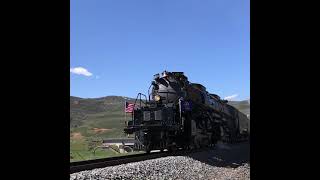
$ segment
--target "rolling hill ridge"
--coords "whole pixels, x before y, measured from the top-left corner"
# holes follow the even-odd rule
[[[90,148],[95,141],[110,138],[125,138],[128,136],[123,131],[125,125],[125,121],[132,119],[129,113],[126,117],[124,111],[125,101],[134,102],[136,99],[120,96],[109,96],[98,98],[82,98],[70,96],[70,161],[75,161],[87,159],[91,159],[115,156],[114,152],[103,150],[98,150],[97,155],[93,155]],[[229,104],[240,110],[242,112],[246,114],[250,114],[250,104],[248,100],[243,101],[230,101]]]
[[[109,127],[98,127],[101,128],[107,128],[111,129],[116,127],[118,128],[121,123],[124,123],[125,114],[124,111],[124,107],[125,101],[132,102],[136,100],[128,97],[120,96],[109,96],[97,98],[82,98],[70,96],[70,125],[71,129],[89,127],[98,128],[94,126],[104,125]],[[245,100],[243,101],[229,101],[228,103],[236,108],[245,114],[250,114],[250,100]],[[115,127],[110,124],[116,124],[116,122],[120,123],[119,124]]]

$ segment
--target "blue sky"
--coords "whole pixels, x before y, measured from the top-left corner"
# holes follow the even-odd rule
[[[250,13],[249,0],[153,0],[71,0],[70,39],[70,68],[71,95],[85,98],[100,97],[110,95],[115,95],[133,97],[139,92],[146,93],[154,74],[160,73],[164,70],[173,71],[184,71],[190,81],[203,84],[209,92],[217,94],[222,97],[233,96],[236,101],[250,98]]]

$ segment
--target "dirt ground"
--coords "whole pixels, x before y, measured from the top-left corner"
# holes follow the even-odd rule
[[[92,130],[96,133],[102,133],[108,131],[112,130],[111,129],[101,128],[93,128]]]
[[[82,136],[82,134],[78,132],[73,132],[75,133],[71,133],[71,137],[70,138],[74,140],[80,140],[84,138],[84,136]]]

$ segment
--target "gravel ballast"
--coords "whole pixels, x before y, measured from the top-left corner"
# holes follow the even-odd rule
[[[143,179],[156,179],[161,180],[168,179],[187,179],[191,180],[196,179],[215,179],[219,180],[244,179],[250,179],[249,146],[250,145],[246,144],[230,145],[218,145],[215,149],[194,153],[187,156],[172,156],[149,160],[139,162],[131,163],[85,171],[71,174],[69,178],[73,180],[96,179],[134,179],[138,180]]]

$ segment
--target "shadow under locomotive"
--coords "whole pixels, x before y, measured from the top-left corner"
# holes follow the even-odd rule
[[[233,144],[232,145],[218,144],[215,148],[211,148],[206,151],[203,151],[186,155],[191,158],[212,166],[221,167],[226,167],[235,168],[241,166],[245,163],[250,164],[250,144],[247,142],[243,143]]]

